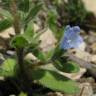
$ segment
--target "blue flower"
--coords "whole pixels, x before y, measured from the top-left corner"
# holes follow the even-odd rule
[[[60,43],[60,48],[63,49],[77,48],[79,48],[80,44],[84,42],[82,37],[81,37],[79,33],[80,33],[80,28],[78,26],[70,27],[69,25],[67,26],[66,26],[65,30],[64,35]]]

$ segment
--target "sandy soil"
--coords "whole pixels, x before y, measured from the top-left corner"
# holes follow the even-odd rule
[[[81,0],[83,1],[85,5],[87,10],[94,12],[96,16],[96,0]]]

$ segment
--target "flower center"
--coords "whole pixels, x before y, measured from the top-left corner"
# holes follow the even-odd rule
[[[66,41],[69,43],[70,43],[73,41],[71,40]]]

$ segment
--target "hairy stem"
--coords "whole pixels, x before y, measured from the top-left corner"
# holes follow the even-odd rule
[[[20,68],[19,69],[21,74],[25,73],[24,72],[24,64],[23,60],[24,62],[23,57],[24,59],[23,54],[23,48],[18,48],[20,49],[16,49],[17,55],[17,63],[18,63]]]
[[[14,22],[13,23],[15,31],[16,34],[20,34],[21,31],[20,26],[20,18],[18,12],[17,5],[16,4],[16,0],[11,0],[11,2],[10,6],[11,12],[13,16]]]
[[[22,84],[24,87],[25,84],[24,83],[26,82],[27,78],[26,70],[24,64],[24,59],[23,61],[24,57],[24,48],[16,48],[17,61],[18,67],[18,77],[19,75],[22,80],[23,80]],[[16,5],[16,0],[11,0],[10,9],[11,7],[11,12],[13,16],[13,26],[15,30],[16,35],[19,35],[21,32],[20,22],[20,18],[18,12],[17,3]]]
[[[11,0],[11,2],[10,6],[13,17],[13,22],[14,20],[13,24],[14,23],[13,25],[15,26],[13,26],[15,30],[15,32],[17,35],[20,34],[21,29],[20,26],[20,19],[18,13],[16,2],[16,0]],[[16,49],[17,57],[17,62],[19,65],[21,71],[24,71],[23,66],[24,68],[23,63],[23,49],[25,48],[18,48],[20,49]]]
[[[22,90],[24,90],[28,91],[30,88],[29,80],[27,72],[27,69],[25,68],[24,61],[24,48],[16,48],[17,61],[18,67],[17,74],[18,72],[19,80],[21,83],[20,88],[21,86]],[[10,5],[12,16],[13,14],[13,22],[14,20],[13,24],[14,22],[13,26],[15,30],[16,35],[19,35],[21,32],[20,22],[20,18],[18,12],[17,5],[16,4],[16,0],[11,0],[11,5]]]

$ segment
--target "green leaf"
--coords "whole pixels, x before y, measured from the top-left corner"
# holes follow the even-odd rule
[[[4,9],[0,9],[0,16],[1,16],[5,18],[11,19],[12,21],[13,18],[10,12]]]
[[[41,9],[42,8],[42,4],[38,4],[36,5],[30,9],[30,10],[27,16],[26,15],[25,23],[27,21],[28,22],[32,20],[33,18],[34,20],[34,18]]]
[[[64,60],[61,61],[63,62],[57,61],[54,62],[54,66],[59,70],[67,73],[75,73],[80,71],[80,69],[79,65],[72,61],[64,62]]]
[[[32,44],[32,46],[40,44],[39,40],[40,42],[39,37],[39,33],[34,32],[33,23],[31,20],[26,27],[25,30],[24,34],[22,36],[27,40],[31,47]]]
[[[44,52],[42,52],[41,49],[40,51],[38,47],[36,48],[32,50],[31,50],[34,55],[35,57],[36,55],[36,58],[43,62],[47,61],[46,60],[46,58]]]
[[[56,14],[53,13],[55,12],[49,12],[48,17],[48,22],[50,29],[54,32],[58,31],[57,30],[57,25],[56,24],[57,18]]]
[[[46,87],[47,87],[55,91],[60,91],[66,93],[70,93],[70,94],[79,92],[79,89],[76,83],[68,78],[61,75],[54,71],[44,70],[37,69],[39,70],[34,70],[32,73],[32,75],[34,79],[35,80],[39,81],[39,83]]]
[[[4,20],[0,20],[0,32],[3,31],[12,26],[12,21],[8,19],[2,19]]]
[[[25,38],[21,35],[19,35],[15,37],[11,40],[11,46],[15,48],[23,48],[27,46],[28,45],[28,41],[25,39],[27,38]]]
[[[33,22],[29,22],[26,29],[25,30],[24,34],[23,35],[24,39],[25,37],[27,41],[28,40],[29,43],[32,43],[33,42],[34,32],[33,28],[34,30],[33,26]]]
[[[48,16],[48,23],[49,27],[52,31],[57,39],[58,40],[60,40],[62,35],[63,35],[64,30],[65,29],[58,26],[57,17],[58,19],[56,12],[52,11],[53,12],[49,11]],[[55,8],[54,10],[56,11]]]
[[[13,59],[8,59],[4,61],[4,62],[0,67],[0,76],[9,77],[16,75],[15,71],[16,73],[15,68],[16,70],[16,61]]]
[[[38,53],[37,52],[34,54],[37,58],[43,62],[45,62],[45,63],[51,60],[52,57],[54,52],[55,51],[51,50],[47,52],[42,52],[40,49]]]
[[[9,6],[11,2],[11,0],[1,0],[2,4],[3,2],[3,7],[7,9]]]
[[[68,63],[66,67],[67,68],[66,72],[68,69],[68,73],[70,69],[71,70],[70,72],[73,73],[75,73],[80,71],[80,68],[78,64],[72,61],[68,61]],[[72,66],[71,68],[68,67],[71,66]],[[72,67],[73,67],[73,71],[72,68]],[[68,65],[69,65],[69,66],[68,66]]]
[[[37,55],[35,54],[36,57],[43,62],[46,62],[46,57],[44,53],[44,52],[39,51]]]
[[[29,0],[20,0],[19,3],[19,8],[21,11],[28,12],[29,10],[29,2],[30,4]]]
[[[67,51],[60,49],[60,47],[61,46],[57,45],[53,52],[54,52],[52,58],[53,62],[55,60],[57,60],[62,57],[62,55]]]
[[[21,96],[28,96],[26,93],[22,92],[18,95]]]

